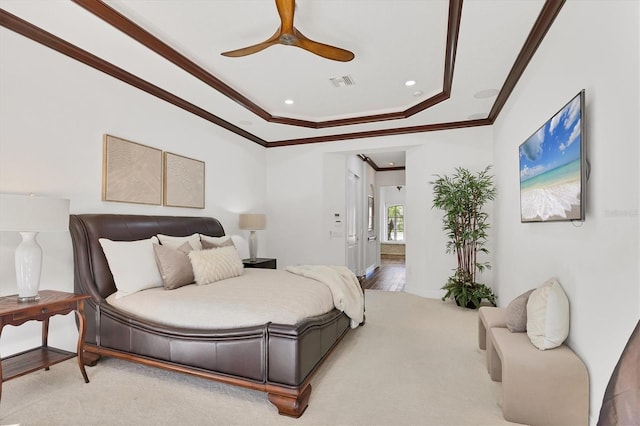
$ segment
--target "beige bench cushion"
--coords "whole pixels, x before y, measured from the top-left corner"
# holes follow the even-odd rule
[[[493,327],[499,327],[503,328],[506,327],[506,308],[484,306],[480,306],[478,313],[478,344],[480,349],[486,349],[487,339],[487,330]]]
[[[533,346],[526,334],[509,332],[507,328],[493,328],[488,332],[497,356],[493,361],[494,368],[501,370],[503,389],[503,400],[502,405],[503,415],[506,420],[520,423],[538,425],[548,424],[567,425],[588,425],[589,397],[589,381],[586,367],[579,357],[565,344],[553,349],[542,351]]]
[[[492,361],[495,357],[492,343],[487,331],[494,327],[498,327],[502,328],[506,327],[506,308],[483,306],[479,308],[478,331],[478,342],[480,349],[486,349],[486,364],[488,373],[493,381],[500,381],[500,371],[501,370],[494,368]]]

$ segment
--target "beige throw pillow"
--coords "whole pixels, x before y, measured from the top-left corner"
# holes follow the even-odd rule
[[[154,245],[155,258],[163,283],[164,288],[168,290],[175,289],[190,284],[194,282],[194,276],[191,264],[187,254],[192,251],[192,245],[188,242],[184,242],[181,246],[176,249],[171,248],[164,245]]]
[[[188,255],[191,262],[196,283],[199,285],[212,283],[221,280],[238,276],[242,274],[244,267],[234,246],[226,246],[221,248],[196,251],[191,251]]]
[[[200,234],[201,243],[208,242],[213,244],[218,247],[223,243],[227,242],[229,238],[236,248],[241,259],[249,257],[249,252],[248,245],[247,241],[238,235],[230,235],[219,237],[214,237],[202,234]]]
[[[570,316],[569,311],[569,301],[564,291],[559,283],[556,279],[552,278],[536,289],[531,294],[527,303],[527,333],[533,345],[542,350],[555,348],[561,345],[568,336]]]
[[[536,289],[531,289],[512,300],[506,308],[506,326],[510,332],[525,332],[527,324],[527,304],[530,294]]]
[[[203,249],[211,249],[224,247],[229,246],[233,246],[235,249],[235,245],[231,237],[225,236],[227,237],[209,237],[201,239],[201,244]]]

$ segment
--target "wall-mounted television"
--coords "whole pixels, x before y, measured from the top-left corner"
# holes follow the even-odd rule
[[[520,172],[520,200],[521,222],[576,221],[585,221],[585,200],[587,169],[585,142],[585,91],[582,90],[524,142],[519,146]]]

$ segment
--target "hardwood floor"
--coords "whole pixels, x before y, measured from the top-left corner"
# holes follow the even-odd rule
[[[405,264],[405,256],[389,255],[381,255],[381,266],[377,268],[365,278],[364,284],[364,288],[367,289],[391,291],[403,291],[406,283]]]

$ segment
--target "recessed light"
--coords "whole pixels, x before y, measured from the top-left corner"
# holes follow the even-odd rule
[[[288,105],[292,105],[294,104],[294,100],[290,99],[287,99],[283,102]]]
[[[408,80],[405,82],[405,86],[410,87],[415,85],[416,83],[416,81],[414,80]]]
[[[498,94],[498,90],[496,89],[486,89],[478,92],[474,94],[474,98],[481,99],[488,98],[496,96]]]
[[[423,91],[419,90],[414,92],[413,91],[413,96],[415,97],[419,97],[423,95],[424,94]]]
[[[395,163],[393,162],[389,162],[388,165],[391,166],[395,166]]]

